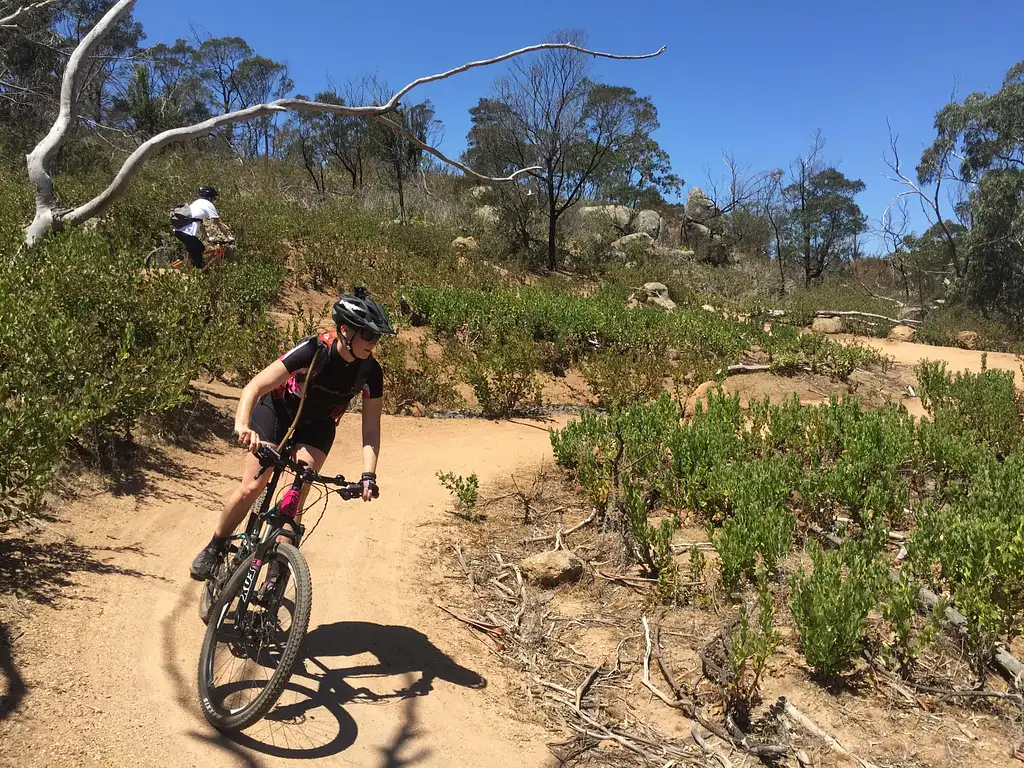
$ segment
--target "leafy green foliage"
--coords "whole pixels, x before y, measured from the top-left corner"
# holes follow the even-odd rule
[[[1015,453],[1004,462],[990,461],[975,466],[969,488],[947,506],[928,506],[918,513],[919,524],[912,535],[908,548],[915,570],[951,594],[953,604],[967,619],[967,635],[972,655],[980,670],[988,662],[999,639],[1011,640],[1020,633],[1024,612],[1024,521],[1020,513],[1024,497],[1024,454]]]
[[[429,410],[449,410],[460,404],[461,398],[452,383],[454,376],[447,355],[439,358],[432,357],[427,351],[427,337],[422,337],[417,347],[398,338],[385,339],[376,349],[374,355],[381,362],[386,382],[384,393],[384,408],[391,413],[397,413],[414,403],[419,403]]]
[[[484,348],[478,352],[476,361],[468,364],[467,378],[479,402],[481,409],[486,416],[494,418],[506,418],[541,406],[541,391],[536,376],[538,361],[532,344],[527,342],[518,344],[512,343]]]
[[[450,472],[445,473],[438,471],[436,475],[444,487],[456,498],[459,514],[470,519],[474,519],[474,512],[478,499],[479,482],[476,473],[471,474],[465,479],[461,475],[457,476]]]
[[[796,476],[796,464],[791,461],[772,460],[763,462],[746,462],[732,466],[728,472],[726,504],[728,508],[725,519],[713,540],[719,558],[723,585],[730,591],[735,590],[743,577],[752,577],[759,566],[769,573],[774,571],[781,557],[790,550],[796,518],[787,507],[791,487]]]
[[[1016,389],[1013,371],[986,370],[983,357],[983,371],[977,374],[965,371],[951,376],[947,373],[945,362],[924,361],[916,369],[920,384],[922,404],[929,410],[937,427],[948,426],[960,431],[963,438],[978,443],[985,443],[998,455],[1003,456],[1018,448],[1024,436],[1024,398]]]
[[[830,678],[843,671],[860,648],[867,616],[887,583],[888,566],[882,555],[886,531],[877,528],[869,531],[861,539],[849,539],[836,551],[824,551],[813,541],[809,550],[814,569],[809,575],[802,569],[791,577],[792,596],[790,604],[806,660],[819,676]]]
[[[758,574],[758,594],[756,627],[751,623],[746,605],[741,606],[738,623],[731,633],[727,659],[729,676],[726,691],[727,706],[731,713],[745,722],[749,720],[750,710],[759,699],[759,687],[768,659],[776,652],[779,642],[779,634],[774,628],[775,607],[766,577],[763,571]]]

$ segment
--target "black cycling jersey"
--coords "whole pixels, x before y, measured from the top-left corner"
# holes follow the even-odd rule
[[[375,399],[383,397],[383,373],[380,365],[372,356],[366,360],[347,361],[338,353],[332,333],[304,339],[280,358],[292,376],[273,392],[273,396],[283,404],[292,418],[299,406],[306,376],[318,347],[322,350],[316,364],[316,370],[306,394],[300,421],[304,423],[325,419],[338,420],[347,409],[351,400],[361,388],[364,399]]]

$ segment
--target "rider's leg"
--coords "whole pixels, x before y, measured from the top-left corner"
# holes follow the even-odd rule
[[[326,452],[312,446],[304,444],[297,444],[295,451],[295,456],[297,460],[305,463],[312,469],[317,472],[322,468],[327,456]],[[267,599],[277,588],[282,568],[277,560],[269,562],[265,579],[258,592],[258,599],[266,604]],[[293,518],[296,523],[301,523],[303,506],[310,486],[306,483],[301,490],[297,506],[297,511]],[[278,543],[290,542],[287,536],[282,535],[277,538]],[[295,530],[286,523],[287,527],[293,531]]]
[[[175,231],[176,237],[184,244],[192,265],[199,269],[205,268],[205,261],[203,257],[205,246],[198,237],[181,232]]]
[[[256,475],[260,473],[261,467],[258,458],[251,453],[247,453],[244,462],[241,482],[227,500],[211,541],[203,548],[193,561],[190,570],[191,578],[198,580],[207,580],[223,556],[230,536],[249,510],[252,504],[269,481],[271,475],[269,471],[264,473],[256,480]]]
[[[300,444],[296,446],[295,453],[296,460],[305,463],[314,471],[319,472],[326,460],[327,454],[318,448],[304,444]],[[294,517],[296,523],[301,523],[303,509],[305,500],[309,490],[309,485],[307,484],[302,488],[297,506],[298,511]],[[277,540],[280,542],[288,541],[283,536]]]
[[[219,521],[215,530],[215,535],[222,538],[228,538],[243,520],[254,502],[269,481],[272,473],[268,470],[256,478],[262,468],[258,458],[251,453],[247,453],[244,461],[241,481],[226,501]]]

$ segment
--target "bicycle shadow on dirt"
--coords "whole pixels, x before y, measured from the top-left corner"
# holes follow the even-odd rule
[[[404,701],[401,724],[391,744],[381,749],[383,766],[391,768],[416,764],[430,755],[430,749],[422,749],[409,756],[402,756],[419,735],[416,700],[430,693],[438,680],[469,688],[483,689],[487,681],[479,674],[458,664],[430,642],[426,635],[410,627],[345,621],[318,626],[306,635],[301,658],[286,689],[290,701],[280,703],[266,716],[263,729],[257,726],[233,737],[236,742],[252,750],[276,757],[291,758],[321,758],[340,753],[355,742],[358,730],[355,721],[345,710],[345,705],[359,703],[386,705],[391,701]],[[306,747],[298,746],[303,740],[311,738],[310,727],[323,730],[322,720],[315,727],[315,710],[324,708],[337,720],[337,732],[331,740]],[[403,681],[398,689],[380,693],[382,679],[397,677]],[[365,654],[373,656],[377,662],[346,665],[339,659],[361,657]],[[360,684],[360,680],[376,680],[375,690]],[[394,682],[383,682],[383,688],[394,688]]]
[[[10,629],[0,622],[0,721],[18,709],[27,692],[27,686],[18,669],[14,657],[13,640]]]

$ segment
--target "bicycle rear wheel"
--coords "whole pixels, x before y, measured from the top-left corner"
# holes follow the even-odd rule
[[[180,264],[181,258],[178,249],[172,246],[159,246],[148,253],[145,259],[145,268],[171,268],[175,266],[175,261]]]
[[[260,569],[252,589],[249,607],[240,621],[238,615],[241,594],[252,560],[248,558],[235,570],[213,607],[199,660],[198,679],[199,696],[205,717],[217,730],[230,731],[243,730],[259,720],[273,707],[291,676],[307,630],[311,607],[311,581],[308,566],[299,550],[290,544],[277,544],[272,558],[280,567],[278,589],[264,589],[270,558]],[[261,603],[255,596],[262,594],[268,595]]]

